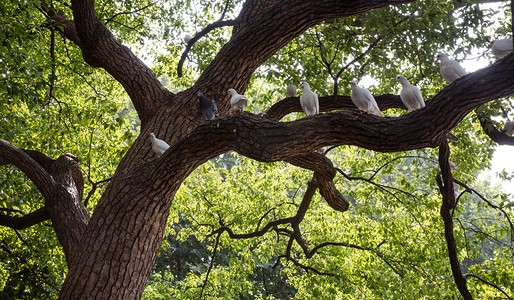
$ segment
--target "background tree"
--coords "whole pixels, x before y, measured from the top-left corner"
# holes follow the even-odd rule
[[[502,197],[455,197],[448,162],[449,150],[443,136],[451,129],[461,138],[452,155],[462,167],[460,182],[469,192],[478,170],[487,165],[493,149],[485,141],[475,116],[465,117],[479,106],[512,94],[514,56],[509,56],[444,88],[432,60],[441,49],[462,57],[477,45],[485,45],[491,25],[486,12],[475,4],[462,6],[436,1],[392,6],[406,1],[292,1],[249,1],[244,2],[170,3],[72,1],[71,6],[60,2],[10,2],[2,9],[4,82],[2,116],[1,159],[6,166],[2,225],[28,233],[30,241],[7,234],[2,243],[5,257],[13,257],[45,284],[29,298],[53,294],[65,276],[59,297],[63,299],[96,298],[123,299],[140,298],[158,253],[167,224],[175,220],[176,210],[168,221],[169,210],[175,200],[196,198],[200,200],[178,207],[196,229],[213,240],[203,244],[212,254],[202,268],[186,274],[176,270],[182,282],[169,288],[178,297],[218,295],[238,298],[250,291],[277,297],[318,297],[325,294],[385,297],[422,294],[436,297],[456,294],[455,282],[462,297],[511,296],[512,258],[512,226]],[[349,101],[348,80],[366,74],[384,83],[372,90],[388,119],[358,113]],[[281,100],[286,79],[307,79],[320,95],[322,115],[289,122],[300,109],[296,97]],[[428,107],[406,115],[397,96],[388,95],[398,72],[423,85]],[[302,169],[276,162],[269,167],[242,158],[200,168],[212,179],[208,182],[194,175],[178,195],[177,190],[190,173],[210,159],[231,150],[258,162],[284,161]],[[154,73],[119,40],[136,49],[151,39],[163,39],[169,55],[156,56]],[[251,96],[253,113],[228,117],[230,87]],[[34,247],[36,242],[52,240],[47,249],[58,249],[54,234],[63,250],[42,251],[42,265],[32,265],[11,247]],[[222,119],[205,123],[197,110],[197,90],[216,100]],[[148,134],[152,132],[172,146],[160,159],[151,150]],[[288,294],[279,295],[266,286],[266,278],[286,278]],[[170,45],[169,39],[176,41],[194,24],[198,31],[181,55],[182,45]],[[484,110],[486,118],[501,107],[510,115],[511,100],[499,100]],[[497,218],[482,222],[476,214],[485,204]],[[341,146],[324,156],[313,151],[323,146]],[[147,293],[152,293],[153,284],[162,284],[157,275],[167,273],[157,268]],[[446,229],[433,230],[440,209]],[[54,256],[52,251],[65,257],[68,270]],[[192,8],[197,12],[193,24],[186,22]],[[496,241],[485,253],[480,244]],[[317,189],[328,205],[317,201]],[[229,282],[231,290],[213,284]],[[441,169],[436,185],[436,161]],[[262,286],[254,278],[263,273]],[[513,143],[510,137],[502,136],[502,142]],[[275,168],[290,169],[277,175]],[[147,47],[147,53],[164,49]],[[464,232],[455,239],[453,231]],[[455,219],[461,227],[452,228]],[[240,184],[249,177],[251,184]],[[237,277],[245,281],[224,280]]]

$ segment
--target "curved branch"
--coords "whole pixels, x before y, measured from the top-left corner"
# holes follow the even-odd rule
[[[139,12],[148,8],[151,6],[155,5],[157,2],[158,1],[154,1],[147,5],[132,11],[126,11],[117,13],[112,16],[108,19],[106,20],[104,24],[106,25],[110,22],[114,20],[117,16],[123,15],[127,15]]]
[[[2,158],[4,162],[9,162],[15,166],[28,176],[28,177],[35,185],[45,199],[52,199],[55,195],[56,183],[53,178],[42,166],[26,153],[22,150],[16,147],[10,143],[0,138],[0,158]],[[38,158],[42,158],[42,156],[38,156]]]
[[[162,102],[172,97],[171,93],[165,89],[150,68],[143,63],[131,50],[117,41],[107,27],[99,20],[94,7],[94,0],[77,0],[72,2],[74,21],[68,20],[62,12],[57,13],[46,6],[42,7],[53,20],[64,26],[65,36],[77,44],[81,49],[85,61],[93,67],[102,67],[119,82],[121,83],[130,97],[143,124],[145,124],[158,102]]]
[[[235,20],[219,20],[217,21],[212,23],[207,26],[201,31],[194,36],[187,44],[185,49],[179,61],[177,68],[177,73],[178,77],[182,77],[183,75],[182,71],[183,67],[183,65],[186,59],[188,54],[192,47],[198,40],[206,35],[211,31],[215,29],[228,26],[232,26],[235,24]]]
[[[17,148],[6,141],[0,139],[0,158],[2,158],[2,163],[8,162],[13,164],[26,174],[29,178],[36,186],[41,193],[45,200],[45,211],[52,220],[52,225],[63,248],[68,264],[79,249],[80,239],[90,219],[90,214],[80,202],[83,191],[83,179],[81,170],[78,164],[78,159],[74,156],[70,154],[65,154],[54,160],[37,151],[23,150]],[[24,226],[40,220],[44,217],[38,213],[34,219],[27,218],[18,222],[23,222]],[[7,224],[15,220],[11,218],[4,218]]]
[[[512,300],[513,298],[508,295],[505,291],[498,286],[476,275],[469,273],[471,274],[466,274],[465,277],[466,279],[470,277],[477,279],[483,283],[484,283],[496,289],[502,293],[508,298],[506,299]]]
[[[32,226],[40,223],[49,219],[50,219],[50,215],[45,207],[37,210],[33,212],[20,217],[17,217],[0,214],[0,226],[4,226],[19,230],[25,229]]]
[[[510,146],[514,145],[514,137],[506,135],[504,132],[498,130],[495,126],[490,117],[485,114],[478,109],[476,109],[475,112],[479,120],[481,126],[484,132],[489,138],[495,142],[500,145],[510,145]]]

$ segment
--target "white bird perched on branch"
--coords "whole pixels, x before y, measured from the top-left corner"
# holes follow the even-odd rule
[[[244,110],[248,104],[248,100],[244,95],[238,94],[233,88],[229,88],[228,92],[231,96],[230,102],[231,106],[231,111],[232,113],[245,111]]]
[[[419,109],[425,106],[425,103],[419,88],[417,86],[410,84],[406,78],[399,74],[396,78],[396,82],[400,82],[402,85],[402,90],[400,93],[400,97],[402,101],[409,111],[413,111],[414,110]]]
[[[507,39],[501,39],[493,41],[490,46],[493,54],[494,55],[499,58],[503,58],[509,54],[513,51],[513,40],[514,39],[511,38]]]
[[[289,81],[289,83],[287,87],[287,97],[295,97],[297,92],[297,87],[294,85],[293,85],[292,81]]]
[[[303,88],[302,94],[300,97],[300,102],[302,109],[308,117],[309,116],[314,115],[319,113],[319,104],[318,97],[315,93],[311,91],[310,86],[307,82],[302,82],[297,86]]]
[[[357,85],[356,80],[352,80],[351,83],[352,92],[351,93],[351,100],[358,108],[366,113],[370,113],[379,116],[383,116],[379,109],[375,99],[372,95],[368,90]]]
[[[503,130],[505,134],[510,136],[514,136],[514,121],[507,121],[504,125]]]
[[[451,83],[461,77],[467,75],[467,72],[463,68],[457,61],[450,59],[447,55],[443,53],[437,54],[437,59],[440,63],[440,72],[442,76],[447,82]]]
[[[160,139],[156,138],[153,132],[150,133],[150,134],[152,146],[152,150],[156,153],[157,157],[159,157],[171,146],[164,141]]]

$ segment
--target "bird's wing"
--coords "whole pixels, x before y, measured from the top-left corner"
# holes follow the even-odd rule
[[[245,96],[239,94],[232,97],[230,102],[232,107],[242,108],[243,109],[247,106],[248,100]]]
[[[315,94],[311,92],[312,93],[304,93],[300,98],[300,102],[303,110],[307,116],[313,115],[316,114],[316,96]]]
[[[499,40],[494,43],[493,44],[492,50],[495,51],[495,50],[501,52],[512,52],[513,50],[513,46],[512,39],[502,39],[504,40]]]
[[[361,110],[367,110],[368,108],[368,103],[364,94],[363,90],[360,90],[359,87],[355,87],[351,94],[351,98],[353,103]]]
[[[415,109],[412,99],[412,95],[408,89],[404,87],[400,93],[400,97],[402,101],[409,111],[411,111]]]
[[[376,101],[372,95],[368,90],[367,91],[366,89],[364,94],[366,98],[366,102],[368,102],[367,106],[368,108],[368,112],[378,116],[383,116],[382,113],[381,113]]]
[[[416,101],[418,105],[418,109],[419,109],[425,106],[425,103],[423,97],[419,88],[420,87],[413,86],[414,94]]]
[[[451,62],[451,68],[454,73],[455,71],[455,73],[459,78],[463,76],[467,75],[467,73],[464,69],[457,61],[453,60]]]

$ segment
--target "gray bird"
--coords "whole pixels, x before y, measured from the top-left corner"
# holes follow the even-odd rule
[[[514,134],[514,121],[507,121],[504,125],[503,130],[505,134],[509,136],[513,136]]]
[[[170,146],[164,141],[160,139],[156,138],[153,132],[151,132],[150,135],[152,145],[152,149],[159,158]]]
[[[287,97],[295,97],[297,92],[297,87],[294,85],[293,85],[292,81],[289,81],[289,83],[287,87]]]
[[[492,51],[492,52],[496,57],[501,58],[505,57],[513,51],[513,40],[514,39],[511,38],[507,39],[501,39],[493,41],[490,46]]]
[[[379,109],[375,99],[372,95],[368,90],[357,85],[356,80],[352,80],[351,83],[352,92],[351,93],[351,100],[358,108],[366,113],[370,113],[379,116],[383,116]]]
[[[440,63],[440,72],[442,76],[447,82],[451,83],[461,77],[467,75],[467,72],[463,68],[457,61],[450,59],[447,55],[443,53],[437,54],[437,59]]]
[[[215,101],[204,96],[201,92],[197,92],[197,95],[199,99],[199,108],[205,120],[213,120],[218,118],[218,110]]]
[[[400,97],[402,101],[409,111],[413,111],[414,110],[419,109],[425,106],[425,103],[419,88],[417,86],[410,84],[406,78],[402,75],[398,75],[395,82],[400,82],[402,85],[402,90],[400,93]]]
[[[301,94],[300,98],[300,102],[302,109],[308,117],[309,116],[314,115],[319,113],[319,104],[318,97],[315,93],[311,91],[310,86],[307,82],[301,82],[298,86],[303,88],[302,96]]]

